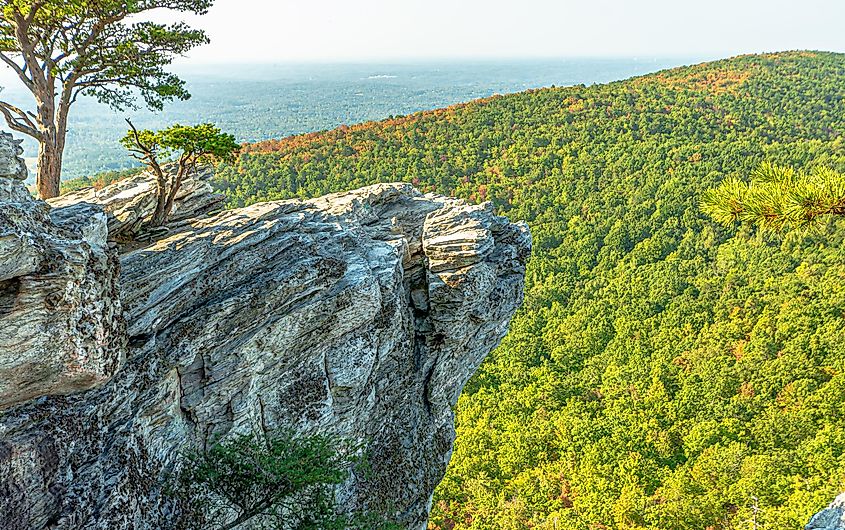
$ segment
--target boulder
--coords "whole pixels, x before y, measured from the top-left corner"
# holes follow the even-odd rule
[[[805,530],[845,530],[845,493],[840,495],[825,509],[813,516],[809,523],[805,526]]]
[[[115,240],[129,238],[140,229],[142,224],[151,217],[156,205],[156,183],[151,173],[143,171],[135,175],[125,178],[103,188],[87,187],[46,201],[53,207],[62,208],[82,204],[95,204],[107,214],[109,237]],[[200,216],[220,209],[226,196],[214,193],[208,180],[214,175],[211,167],[201,167],[197,172],[184,180],[177,193],[169,220],[172,223]]]
[[[74,218],[52,218],[47,205],[32,198],[23,185],[26,174],[18,145],[9,135],[0,133],[0,410],[45,395],[63,395],[93,388],[109,380],[119,367],[125,354],[125,336],[123,316],[117,285],[119,270],[116,253],[106,246],[106,215],[100,210],[89,211],[86,216]]]

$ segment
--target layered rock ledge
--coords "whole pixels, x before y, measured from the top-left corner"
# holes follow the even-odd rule
[[[20,175],[5,168],[17,165],[3,158],[0,169],[0,191],[0,229],[0,529],[174,528],[180,512],[162,491],[163,478],[179,461],[182,451],[232,433],[256,428],[292,428],[303,433],[332,433],[365,443],[372,469],[365,477],[353,474],[337,494],[344,508],[391,512],[407,529],[424,529],[433,490],[446,470],[455,434],[452,409],[465,383],[505,334],[511,317],[521,303],[525,266],[531,247],[527,227],[494,215],[490,207],[419,193],[407,184],[383,184],[312,200],[267,203],[181,221],[165,236],[143,246],[120,249],[106,243],[108,226],[115,227],[115,214],[103,215],[96,195],[115,197],[114,190],[86,193],[83,204],[70,203],[51,209],[21,193]],[[0,137],[1,160],[10,138]]]
[[[33,201],[23,184],[26,173],[18,144],[8,134],[0,133],[0,410],[15,404],[48,394],[65,394],[83,390],[104,382],[113,376],[123,359],[125,337],[123,319],[117,284],[119,269],[116,256],[107,249],[106,214],[96,209],[83,216],[51,216],[51,211],[44,203]]]

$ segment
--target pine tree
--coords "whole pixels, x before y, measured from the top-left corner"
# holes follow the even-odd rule
[[[115,109],[133,108],[136,97],[140,97],[150,109],[161,110],[164,103],[175,99],[184,100],[190,97],[181,79],[165,70],[174,58],[209,40],[205,34],[182,23],[166,25],[143,20],[150,13],[160,9],[197,14],[205,14],[213,0],[0,0],[0,64],[9,67],[33,96],[35,111],[19,107],[0,99],[0,112],[10,129],[30,136],[39,142],[37,186],[41,199],[53,198],[59,194],[62,162],[68,128],[69,111],[80,95],[91,96]]]
[[[130,152],[133,157],[145,164],[156,178],[157,190],[157,203],[156,208],[149,222],[149,227],[158,227],[165,223],[173,207],[176,196],[184,180],[196,171],[198,164],[213,161],[233,163],[240,150],[240,146],[233,135],[223,132],[212,124],[207,123],[193,126],[184,126],[177,124],[157,132],[149,130],[138,130],[127,117],[130,129],[121,142]],[[170,176],[162,165],[163,161],[173,158],[175,173]]]

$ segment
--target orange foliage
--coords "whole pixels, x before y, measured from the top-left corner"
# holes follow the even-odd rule
[[[734,357],[737,361],[741,360],[744,356],[745,352],[744,353],[745,346],[748,342],[745,340],[740,340],[731,347],[731,352]]]
[[[726,93],[736,93],[751,76],[752,72],[746,69],[740,70],[728,68],[722,68],[704,72],[694,71],[685,75],[678,75],[673,71],[655,74],[651,76],[637,80],[640,85],[655,83],[673,90],[691,90],[718,95]]]

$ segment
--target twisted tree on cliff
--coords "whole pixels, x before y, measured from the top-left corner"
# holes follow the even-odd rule
[[[140,96],[149,108],[159,111],[168,100],[190,98],[182,80],[164,70],[174,57],[208,41],[205,34],[182,23],[169,25],[137,20],[140,15],[159,8],[204,15],[214,0],[0,0],[0,61],[13,70],[35,99],[35,113],[0,100],[0,112],[12,130],[31,136],[39,142],[37,189],[43,199],[59,195],[61,170],[70,109],[80,95],[89,95],[116,109],[134,107],[135,97]]]
[[[175,199],[184,179],[194,172],[198,164],[206,160],[233,162],[241,147],[231,134],[224,133],[212,124],[203,124],[191,126],[174,125],[161,131],[139,130],[127,119],[130,129],[121,142],[130,152],[132,156],[146,165],[156,178],[157,190],[156,207],[147,225],[153,227],[162,226],[172,210]],[[166,170],[161,162],[175,156],[175,172]]]
[[[729,226],[742,221],[766,230],[781,231],[791,229],[813,227],[833,216],[845,216],[845,176],[828,168],[818,168],[808,173],[798,172],[792,169],[765,163],[752,174],[751,182],[731,178],[726,180],[718,187],[705,193],[701,209],[719,223]]]

